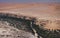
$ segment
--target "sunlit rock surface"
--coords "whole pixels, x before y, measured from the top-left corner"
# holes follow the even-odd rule
[[[11,26],[8,26],[11,24],[5,21],[0,21],[0,38],[37,38],[33,36],[35,35],[32,35],[32,33],[21,30],[18,30],[18,29]]]

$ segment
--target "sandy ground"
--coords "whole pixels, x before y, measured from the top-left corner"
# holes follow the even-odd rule
[[[8,12],[12,14],[21,15],[34,17],[38,18],[51,19],[59,19],[60,21],[60,5],[58,4],[38,4],[34,3],[36,4],[0,4],[0,12],[3,12],[8,13]]]

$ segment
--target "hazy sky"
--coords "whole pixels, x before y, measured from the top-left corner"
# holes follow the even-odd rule
[[[41,3],[47,2],[45,3],[50,2],[50,3],[53,2],[57,2],[58,3],[59,2],[60,4],[60,0],[0,0],[0,3],[22,3],[33,2],[43,2]]]

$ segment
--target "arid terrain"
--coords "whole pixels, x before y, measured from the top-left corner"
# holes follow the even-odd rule
[[[0,12],[9,12],[14,14],[21,15],[19,14],[26,16],[34,17],[47,19],[59,19],[60,21],[60,15],[59,17],[60,13],[60,10],[59,12],[60,8],[60,4],[43,4],[35,3],[37,4],[34,3],[32,4],[0,4]],[[33,14],[34,14],[34,15],[33,16]]]
[[[0,12],[6,13],[15,14],[19,16],[20,15],[26,16],[29,17],[35,17],[39,20],[40,19],[53,20],[60,20],[60,4],[53,4],[55,3],[51,4],[44,4],[34,3],[32,4],[0,4]]]
[[[29,3],[29,4],[0,4],[0,15],[2,13],[2,14],[6,14],[7,16],[9,16],[9,14],[12,14],[12,15],[10,15],[10,16],[13,16],[14,17],[15,14],[16,18],[19,18],[21,22],[21,19],[20,18],[25,18],[23,19],[24,21],[23,21],[23,26],[25,22],[25,20],[27,23],[26,24],[28,24],[28,25],[32,24],[34,26],[35,25],[35,27],[32,28],[34,32],[37,31],[37,34],[40,36],[39,34],[42,33],[42,35],[41,36],[43,36],[44,34],[45,34],[45,32],[47,33],[48,36],[45,37],[44,35],[44,38],[46,38],[46,37],[49,38],[50,37],[50,35],[48,35],[48,34],[50,34],[50,33],[53,34],[51,35],[51,38],[54,38],[54,34],[56,34],[56,38],[60,37],[58,35],[60,35],[60,31],[57,31],[57,30],[60,30],[60,4],[55,4],[54,2],[53,4],[51,3],[51,4],[43,4],[43,3]],[[35,18],[35,20],[32,19],[32,23],[30,23],[31,22],[31,20],[26,20],[27,19]],[[23,28],[22,29],[25,29],[25,26],[24,27],[22,26]],[[28,27],[26,29],[28,29],[28,31],[29,31]],[[19,23],[20,24],[20,22],[17,23],[17,24]],[[40,28],[42,28],[41,30]],[[44,32],[43,34],[42,32]],[[5,17],[4,18],[5,19]],[[46,30],[48,30],[46,31]],[[41,32],[41,31],[43,31]],[[51,32],[51,31],[53,31]],[[57,32],[55,33],[55,32]],[[1,17],[1,16],[0,16]],[[14,19],[14,18],[13,18]],[[15,19],[16,20],[16,19]],[[14,21],[15,22],[15,21]],[[34,22],[33,22],[34,21]],[[14,24],[15,24],[15,23]],[[20,25],[21,26],[21,25]],[[20,28],[21,29],[21,28]],[[31,29],[30,29],[31,30]],[[45,32],[44,32],[45,31]],[[53,36],[53,37],[52,37]]]

